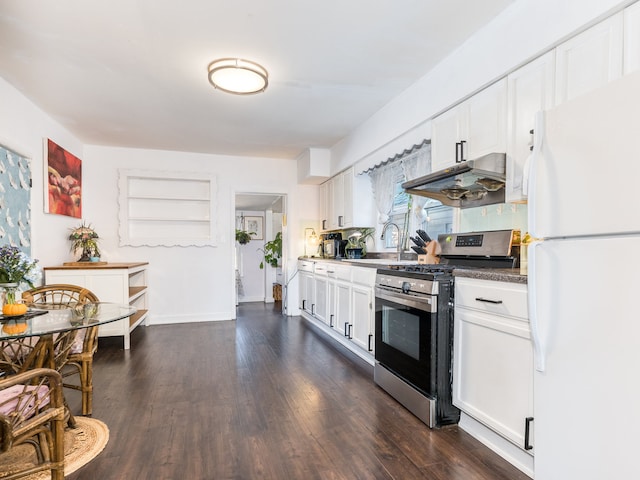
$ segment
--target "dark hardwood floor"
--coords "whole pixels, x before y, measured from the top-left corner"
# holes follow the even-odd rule
[[[334,344],[300,317],[283,317],[270,305],[254,303],[239,306],[237,321],[142,327],[133,332],[131,350],[123,351],[121,339],[101,339],[94,366],[94,417],[103,420],[110,429],[110,442],[99,456],[67,479],[205,480],[242,479],[339,479],[520,480],[529,478],[455,426],[432,431],[373,383],[371,367],[342,347]],[[79,410],[79,397],[73,392],[67,394],[74,412]]]

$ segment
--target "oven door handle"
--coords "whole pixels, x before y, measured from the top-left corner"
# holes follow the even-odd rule
[[[432,297],[418,297],[401,293],[390,291],[380,287],[375,287],[375,293],[376,299],[384,300],[396,303],[405,306],[411,307],[422,311],[431,312],[435,312],[437,308],[435,303],[432,303]]]

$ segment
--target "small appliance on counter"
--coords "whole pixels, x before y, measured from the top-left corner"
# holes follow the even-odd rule
[[[342,258],[344,255],[344,248],[341,233],[328,233],[321,235],[322,255],[323,258]]]

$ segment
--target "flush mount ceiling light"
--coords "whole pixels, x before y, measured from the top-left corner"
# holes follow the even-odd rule
[[[208,67],[208,75],[209,81],[215,88],[225,92],[240,95],[248,95],[262,92],[267,88],[268,82],[268,73],[265,68],[254,62],[237,58],[223,58],[211,62]]]

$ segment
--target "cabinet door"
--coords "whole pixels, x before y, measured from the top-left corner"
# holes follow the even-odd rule
[[[550,108],[554,105],[554,88],[555,52],[551,51],[526,65],[508,76],[508,99],[506,165],[506,202],[517,202],[527,200],[522,190],[523,175],[526,161],[529,157],[532,140],[531,132],[534,126],[534,120],[536,112]]]
[[[335,328],[336,323],[337,319],[336,314],[337,303],[336,302],[336,280],[330,277],[327,282],[327,318],[326,322],[330,328]]]
[[[348,336],[350,332],[349,329],[351,313],[351,285],[345,282],[337,281],[335,293],[336,297],[336,307],[334,328],[344,336]]]
[[[342,227],[354,227],[354,206],[353,199],[354,177],[354,168],[350,168],[341,174],[343,178],[343,223]]]
[[[460,141],[461,135],[460,107],[455,107],[440,115],[432,120],[431,127],[432,171],[438,171],[455,164],[457,148],[456,143]]]
[[[323,226],[324,228],[329,230],[337,228],[337,223],[335,211],[336,211],[335,198],[335,177],[327,181],[327,210],[326,214],[327,216],[327,220]]]
[[[314,314],[317,318],[323,322],[327,323],[327,299],[328,301],[327,294],[328,290],[327,281],[328,280],[326,276],[315,276],[314,279],[315,294],[314,297],[315,302],[313,308]]]
[[[325,230],[329,228],[329,215],[328,186],[328,182],[322,183],[319,188],[319,198],[320,216],[321,230]]]
[[[494,315],[490,315],[461,308],[455,308],[454,341],[453,403],[464,412],[483,423],[521,448],[524,448],[526,419],[533,416],[533,356],[527,323]]]
[[[300,308],[305,311],[311,313],[313,298],[312,291],[313,293],[313,279],[312,275],[307,272],[299,271],[299,280]]]
[[[465,110],[465,116],[460,118],[467,121],[464,127],[465,133],[462,139],[467,141],[463,149],[463,159],[468,160],[477,158],[490,153],[505,152],[506,148],[507,118],[507,82],[505,78],[488,87],[467,100],[462,106]]]
[[[624,10],[624,74],[631,73],[640,69],[640,3],[636,3]]]
[[[373,292],[372,288],[358,285],[353,285],[352,290],[352,336],[352,341],[361,348],[369,352],[373,351]]]
[[[333,229],[342,228],[344,224],[344,175],[340,174],[333,178],[333,200],[332,227]]]
[[[623,12],[620,12],[558,46],[556,50],[556,104],[560,104],[578,96],[593,90],[608,83],[622,75],[623,49]]]

